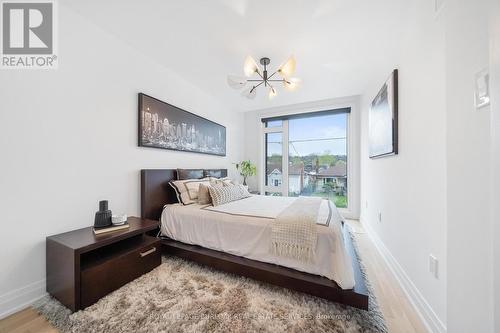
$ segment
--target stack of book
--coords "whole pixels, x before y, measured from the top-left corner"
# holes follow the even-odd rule
[[[120,225],[112,225],[108,227],[101,227],[99,228],[93,227],[93,230],[94,234],[98,235],[101,234],[115,231],[127,229],[129,228],[129,224],[127,223]]]

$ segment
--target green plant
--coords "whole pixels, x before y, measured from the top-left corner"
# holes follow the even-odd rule
[[[246,183],[247,177],[253,176],[256,175],[257,170],[256,166],[252,164],[250,160],[246,161],[243,161],[238,164],[236,164],[236,169],[239,171],[241,176],[243,176],[243,185],[247,185]]]
[[[334,183],[332,182],[328,182],[324,184],[323,187],[324,192],[329,193],[334,193],[336,191],[336,187]]]

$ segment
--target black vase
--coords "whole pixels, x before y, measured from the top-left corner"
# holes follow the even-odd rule
[[[112,225],[112,214],[111,210],[108,209],[108,202],[107,200],[103,200],[99,202],[99,211],[95,213],[95,217],[94,226],[96,228],[101,228],[108,227]]]

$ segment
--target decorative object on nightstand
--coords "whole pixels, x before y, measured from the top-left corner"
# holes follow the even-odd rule
[[[236,164],[236,168],[240,173],[241,176],[243,176],[243,185],[247,185],[246,181],[248,177],[256,175],[257,170],[255,165],[252,164],[250,160],[246,160],[248,161],[243,161],[238,164]]]
[[[127,221],[127,215],[125,214],[118,214],[116,215],[112,215],[112,224],[115,226],[122,225],[126,223]]]
[[[112,211],[108,209],[108,200],[103,200],[99,202],[99,211],[95,215],[94,227],[92,228],[95,235],[112,232],[129,228],[129,226],[127,223],[127,217],[125,214],[119,215],[112,215]]]
[[[100,228],[96,228],[94,227],[92,228],[95,235],[98,235],[106,233],[113,232],[121,230],[128,229],[129,227],[130,226],[126,223],[124,223],[120,225],[113,225],[108,227]]]
[[[101,200],[103,201],[99,201],[99,212],[98,210],[95,214],[94,227],[96,229],[110,227],[112,224],[112,214],[111,210],[108,209],[108,201],[106,200]]]
[[[72,311],[77,311],[91,305],[104,296],[160,265],[161,261],[161,245],[159,239],[153,236],[157,233],[159,226],[158,221],[133,217],[128,217],[127,229],[95,236],[93,227],[89,227],[51,236],[46,238],[46,291]]]

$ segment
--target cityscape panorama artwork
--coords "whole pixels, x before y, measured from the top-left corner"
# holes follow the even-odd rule
[[[222,156],[226,156],[226,128],[221,125],[149,96],[141,93],[139,95],[139,146],[183,151],[210,154]]]

